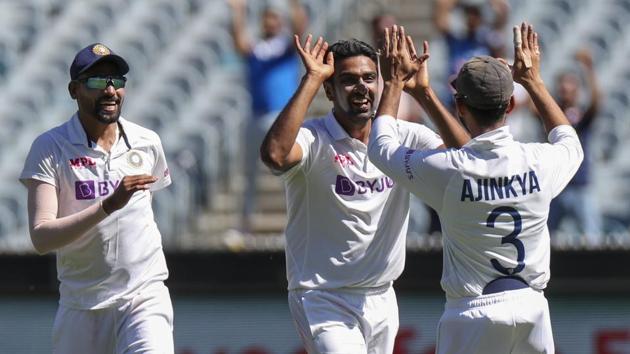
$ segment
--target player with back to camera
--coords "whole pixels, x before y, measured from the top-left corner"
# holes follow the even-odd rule
[[[31,241],[39,254],[56,251],[60,295],[59,306],[53,326],[53,353],[173,353],[173,312],[169,292],[163,282],[168,274],[159,231],[155,222],[151,205],[152,193],[169,185],[171,181],[160,139],[156,133],[131,122],[120,116],[125,94],[126,73],[130,70],[125,60],[99,42],[84,48],[76,54],[70,69],[69,95],[77,102],[78,110],[68,121],[43,133],[33,142],[19,180],[28,188],[28,210]]]
[[[437,151],[415,151],[399,141],[396,132],[396,109],[406,78],[415,76],[424,84],[416,94],[429,92],[426,60],[417,60],[412,40],[395,26],[386,36],[385,56],[381,66],[385,84],[369,144],[369,157],[379,168],[435,209],[442,220],[443,248],[443,271],[441,283],[447,298],[444,312],[439,322],[436,353],[440,354],[461,353],[497,354],[514,353],[554,353],[554,347],[548,304],[543,292],[549,279],[550,242],[547,221],[551,200],[560,193],[575,173],[584,156],[576,132],[549,93],[540,75],[540,55],[537,36],[531,25],[515,26],[515,61],[512,73],[505,62],[487,56],[475,57],[466,62],[455,80],[457,112],[473,139],[462,148]],[[525,144],[514,141],[504,120],[514,105],[513,80],[525,87],[541,115],[550,143]]]
[[[261,147],[261,159],[284,179],[287,199],[288,224],[285,230],[289,307],[300,336],[308,353],[392,353],[398,327],[398,307],[392,284],[403,271],[410,195],[373,165],[367,155],[367,145],[377,97],[377,54],[371,46],[359,40],[342,40],[330,46],[321,37],[313,44],[310,34],[304,44],[295,35],[295,44],[304,64],[306,71],[297,90],[271,127]],[[442,140],[432,131],[422,125],[400,122],[396,138],[421,151],[443,146]],[[308,107],[322,84],[333,107],[329,115],[304,122]],[[453,137],[445,130],[442,135],[448,144],[460,146],[469,139],[468,134]]]

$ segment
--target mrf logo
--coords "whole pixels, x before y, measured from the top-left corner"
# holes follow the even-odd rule
[[[337,175],[335,187],[335,193],[339,195],[352,196],[356,194],[362,195],[368,193],[379,193],[394,187],[394,181],[388,177],[383,177],[372,180],[359,180],[351,181],[348,177]]]
[[[91,200],[99,197],[108,195],[114,191],[120,182],[119,180],[113,181],[102,181],[87,180],[83,181],[75,181],[75,195],[77,200]]]
[[[70,166],[73,168],[87,168],[96,166],[96,164],[90,157],[84,156],[85,157],[80,157],[69,159]]]

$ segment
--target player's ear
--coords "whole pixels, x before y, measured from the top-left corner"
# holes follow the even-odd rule
[[[334,101],[334,88],[332,83],[332,79],[327,79],[329,80],[324,81],[323,85],[326,96],[330,102]]]
[[[68,91],[72,99],[76,99],[77,97],[77,96],[76,92],[78,88],[77,83],[76,81],[70,81],[68,85]]]
[[[506,110],[506,114],[508,114],[515,108],[516,104],[514,96],[512,95],[508,104],[508,106]]]
[[[466,109],[466,107],[463,101],[457,99],[455,100],[456,106],[456,112],[459,117],[463,117],[464,116],[464,112]]]

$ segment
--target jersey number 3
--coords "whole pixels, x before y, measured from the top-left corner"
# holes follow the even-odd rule
[[[492,210],[487,220],[487,227],[494,228],[496,219],[502,214],[508,214],[513,218],[514,224],[514,228],[512,232],[501,239],[501,244],[511,243],[516,248],[517,252],[517,266],[514,268],[506,268],[500,264],[496,258],[491,259],[491,263],[496,270],[506,275],[513,275],[522,271],[525,265],[524,262],[525,252],[523,244],[517,237],[522,230],[522,220],[520,215],[517,210],[511,207],[499,207]]]

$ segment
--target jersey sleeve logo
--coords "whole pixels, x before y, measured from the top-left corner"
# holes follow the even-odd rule
[[[412,169],[410,165],[410,163],[411,157],[416,150],[410,149],[409,149],[405,152],[404,161],[405,172],[409,180],[413,180],[414,178]]]

